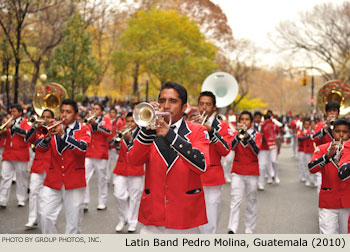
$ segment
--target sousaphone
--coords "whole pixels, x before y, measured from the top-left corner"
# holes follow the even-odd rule
[[[350,113],[350,84],[335,80],[331,80],[331,81],[326,82],[318,92],[317,97],[317,106],[325,115],[325,112],[326,114],[325,107],[328,102],[335,101],[339,103],[340,105],[340,111],[339,116],[343,117]]]
[[[67,92],[65,88],[59,84],[51,82],[44,85],[40,84],[36,86],[33,98],[33,107],[37,115],[41,116],[43,112],[45,109],[49,109],[53,111],[56,118],[60,115],[60,105],[63,100],[68,97]]]
[[[216,107],[220,108],[225,107],[231,104],[236,98],[238,94],[238,84],[235,78],[231,75],[225,72],[215,72],[207,77],[203,83],[202,86],[202,92],[205,91],[210,91],[215,95],[216,99]]]

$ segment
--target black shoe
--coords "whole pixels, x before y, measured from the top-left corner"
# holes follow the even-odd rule
[[[231,230],[230,231],[229,229],[228,234],[236,234]]]

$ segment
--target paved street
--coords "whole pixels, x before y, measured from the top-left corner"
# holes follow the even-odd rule
[[[265,234],[297,234],[318,233],[317,200],[317,195],[316,188],[307,187],[299,181],[298,173],[297,158],[292,157],[292,152],[289,147],[283,146],[279,158],[281,183],[279,185],[273,184],[265,186],[265,191],[258,191],[258,209],[256,233]],[[104,211],[97,211],[97,197],[96,176],[94,175],[91,185],[90,184],[92,201],[88,212],[84,214],[83,227],[83,233],[108,234],[113,234],[118,220],[113,192],[111,183],[109,186],[109,197],[108,208]],[[18,233],[31,234],[40,233],[40,229],[30,230],[25,230],[24,225],[27,221],[28,213],[28,204],[23,208],[18,208],[15,196],[15,185],[12,185],[10,200],[7,209],[0,209],[0,233],[20,234]],[[229,217],[230,187],[230,183],[224,186],[222,211],[218,233],[227,233],[227,225]],[[57,228],[59,233],[64,233],[65,225],[64,211],[62,210],[57,222]],[[241,221],[238,233],[244,233],[244,205],[241,206]]]

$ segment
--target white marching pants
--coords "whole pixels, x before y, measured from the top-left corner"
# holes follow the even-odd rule
[[[199,227],[192,228],[188,229],[174,229],[166,228],[163,226],[144,225],[143,224],[140,230],[140,234],[199,234],[200,232]]]
[[[257,196],[258,180],[258,176],[240,175],[232,172],[231,193],[230,212],[230,216],[228,225],[228,229],[236,233],[238,229],[239,224],[240,206],[242,202],[245,193],[246,197],[245,223],[245,232],[248,233],[254,232],[256,227],[257,209]]]
[[[107,159],[86,158],[85,160],[86,178],[86,182],[87,186],[86,187],[84,199],[84,203],[87,204],[90,202],[90,199],[89,182],[95,170],[97,175],[98,189],[98,202],[99,206],[101,204],[106,205],[107,201],[108,191],[108,187],[106,178],[107,168]]]
[[[114,194],[116,201],[117,211],[120,222],[121,221],[127,222],[129,224],[129,228],[132,227],[136,228],[138,220],[138,213],[141,197],[143,191],[144,183],[144,176],[122,176],[114,174],[113,173]]]
[[[259,155],[258,153],[259,168],[260,172],[259,181],[259,185],[264,187],[265,183],[265,175],[267,174],[270,180],[272,176],[279,177],[279,169],[277,159],[277,148],[273,148],[269,150],[260,150]],[[272,164],[272,172],[270,168],[270,167]]]
[[[308,172],[304,167],[304,152],[300,151],[298,151],[298,159],[299,173],[299,177],[300,181],[304,182],[306,179],[306,172]]]
[[[292,139],[292,146],[293,156],[296,156],[297,152],[298,142],[298,140],[296,136],[293,136]]]
[[[85,187],[68,190],[65,190],[64,185],[62,185],[62,189],[60,190],[52,189],[44,185],[40,193],[40,216],[42,231],[43,234],[57,234],[56,225],[56,221],[61,209],[63,204],[65,209],[66,225],[65,234],[77,234],[81,233],[82,220],[83,216],[83,203],[84,197]]]
[[[319,223],[320,233],[323,234],[347,234],[348,232],[348,222],[350,210],[350,208],[336,209],[331,209],[319,208]]]
[[[28,197],[28,176],[29,176],[27,168],[27,162],[15,161],[10,161],[6,160],[2,162],[2,173],[1,171],[2,178],[0,184],[0,205],[6,205],[9,200],[12,181],[14,174],[16,174],[16,195],[18,202],[25,202]]]
[[[111,179],[111,175],[118,159],[119,155],[116,150],[115,148],[111,148],[113,149],[109,149],[109,158],[107,164],[107,170],[106,177],[108,183]]]
[[[229,181],[231,180],[231,173],[232,165],[235,154],[235,152],[231,150],[228,155],[222,157],[221,159],[221,163],[223,167],[224,171],[225,179]]]
[[[38,219],[39,209],[39,200],[40,190],[42,189],[46,174],[43,172],[42,174],[38,173],[31,173],[30,181],[30,185],[29,206],[29,210],[28,223],[32,223],[33,224],[38,222],[39,218]]]
[[[207,234],[215,234],[217,230],[220,215],[221,211],[222,191],[222,185],[217,185],[219,186],[203,186],[204,194],[205,198],[206,210],[208,221],[208,223],[202,226],[202,233]]]
[[[311,160],[313,155],[313,153],[304,153],[303,156],[303,168],[305,171],[305,179],[307,184],[313,183],[312,184],[316,185],[315,176],[315,175],[310,173],[308,168],[308,164]]]

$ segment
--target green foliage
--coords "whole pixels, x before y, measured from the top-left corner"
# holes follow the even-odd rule
[[[214,45],[206,41],[196,24],[192,23],[187,16],[179,15],[175,10],[167,11],[153,9],[149,12],[143,11],[139,11],[134,18],[131,18],[128,23],[128,28],[121,34],[119,50],[114,53],[112,62],[116,73],[124,72],[134,76],[135,66],[139,65],[138,74],[149,73],[157,78],[159,82],[150,84],[156,85],[158,91],[161,83],[168,81],[177,81],[183,84],[187,88],[189,93],[194,92],[199,94],[202,81],[216,69],[215,58],[217,49]]]
[[[261,98],[250,98],[250,95],[248,95],[244,97],[243,98],[237,105],[236,108],[238,111],[249,110],[253,109],[258,108],[266,107],[268,105],[261,101]],[[237,101],[240,97],[240,96],[239,94],[236,99]]]
[[[84,93],[90,85],[95,83],[101,70],[98,64],[96,64],[96,60],[91,53],[91,47],[90,34],[86,31],[84,22],[79,14],[74,14],[67,23],[67,27],[64,31],[64,38],[62,42],[55,50],[53,60],[48,67],[47,71],[50,80],[55,81],[63,85],[67,90],[69,97],[74,98],[76,95]]]

